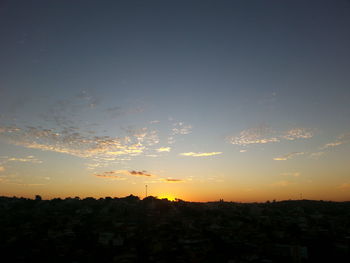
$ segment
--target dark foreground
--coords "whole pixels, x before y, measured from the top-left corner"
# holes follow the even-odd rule
[[[350,202],[343,203],[305,200],[250,204],[220,202],[202,203],[194,203],[181,201],[171,202],[150,197],[141,200],[133,195],[125,198],[85,199],[74,198],[49,200],[0,197],[0,252],[2,262],[162,262],[228,262],[232,263],[245,262],[350,262]]]

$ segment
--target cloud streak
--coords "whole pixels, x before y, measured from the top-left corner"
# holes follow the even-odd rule
[[[163,179],[162,180],[169,183],[180,183],[185,181],[186,180],[179,179],[165,178]]]
[[[340,185],[339,184],[338,189],[345,190],[350,190],[350,183],[344,183]]]
[[[321,146],[321,150],[323,150],[328,148],[332,148],[338,146],[349,143],[350,141],[350,133],[345,133],[347,134],[343,134],[339,136],[338,136],[336,140],[332,142],[325,144],[322,148]]]
[[[94,174],[95,177],[102,178],[110,179],[115,180],[127,180],[125,179],[127,178],[116,175],[100,174]]]
[[[197,153],[193,152],[188,152],[184,153],[180,153],[181,156],[199,157],[206,157],[210,156],[219,155],[223,153],[221,152],[208,152],[200,153],[202,152]]]
[[[302,128],[294,128],[281,133],[277,133],[265,125],[260,125],[260,126],[252,128],[247,129],[242,131],[237,135],[227,137],[227,141],[232,144],[236,145],[245,146],[255,144],[263,144],[281,142],[279,141],[286,140],[291,141],[299,139],[308,139],[313,137],[313,133],[309,130]]]
[[[170,152],[171,148],[172,147],[161,147],[155,150],[158,152]]]
[[[42,163],[42,161],[38,159],[33,156],[26,156],[28,157],[20,158],[13,157],[5,159],[6,162],[18,162],[35,163]]]
[[[97,173],[93,174],[94,176],[102,178],[113,178],[123,180],[127,179],[122,175],[133,176],[152,177],[156,176],[144,170],[142,171],[130,170],[132,171],[126,170],[114,170],[112,171],[106,171],[102,173]],[[120,178],[125,178],[123,179]]]
[[[286,176],[299,177],[300,175],[300,173],[298,172],[294,172],[290,173],[281,173],[282,176]]]
[[[151,174],[144,170],[143,171],[139,171],[131,170],[133,171],[128,171],[130,175],[137,176],[141,176],[150,177],[155,176]]]
[[[284,180],[280,181],[279,181],[272,184],[272,186],[285,187],[290,185],[293,184],[292,182]]]
[[[309,155],[310,158],[314,159],[318,159],[326,153],[322,151],[319,152],[314,152]]]
[[[291,159],[295,157],[295,156],[302,155],[305,153],[303,152],[291,152],[293,153],[289,153],[282,156],[273,158],[273,160],[278,161],[283,161]]]

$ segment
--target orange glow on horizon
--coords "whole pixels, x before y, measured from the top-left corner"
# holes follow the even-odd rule
[[[163,199],[168,199],[170,201],[174,201],[178,198],[176,197],[175,197],[169,194],[162,194],[164,195],[160,195],[160,196],[156,198]]]

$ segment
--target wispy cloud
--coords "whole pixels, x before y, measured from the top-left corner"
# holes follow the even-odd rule
[[[117,106],[113,106],[115,107],[110,107],[105,110],[110,116],[110,117],[115,118],[126,115],[133,114],[141,113],[145,110],[142,107],[138,106],[134,108],[128,108],[124,109],[123,107]]]
[[[308,139],[313,137],[313,133],[309,130],[302,128],[296,128],[286,131],[282,136],[281,134],[281,138],[288,140],[304,139]]]
[[[5,167],[3,165],[8,163],[11,162],[15,162],[32,163],[38,164],[42,163],[42,161],[38,159],[31,155],[32,156],[23,157],[19,157],[21,158],[16,157],[0,156],[0,172],[5,171]]]
[[[126,178],[121,176],[108,174],[102,173],[104,174],[94,174],[93,176],[100,178],[103,178],[115,180],[126,180]]]
[[[85,90],[81,90],[75,97],[78,99],[79,99],[84,102],[87,106],[92,107],[90,108],[96,107],[99,101],[97,97],[91,94],[89,91]]]
[[[139,127],[127,129],[123,129],[122,123],[117,125],[113,125],[113,129],[105,126],[105,120],[109,117],[122,114],[137,113],[143,110],[139,105],[143,103],[137,102],[136,108],[128,104],[127,108],[120,106],[110,105],[103,103],[91,92],[83,89],[82,91],[70,98],[65,98],[57,100],[51,100],[48,108],[40,111],[45,113],[36,116],[32,116],[30,120],[25,120],[23,115],[23,119],[19,119],[3,120],[0,125],[0,139],[10,144],[21,146],[26,148],[72,155],[77,157],[85,158],[88,163],[88,169],[92,170],[105,166],[111,162],[120,164],[137,156],[153,154],[157,144],[160,142],[157,126],[148,124],[149,127]],[[16,156],[9,161],[39,163],[42,161],[31,159],[26,157],[22,158]],[[44,126],[28,126],[29,121],[32,123],[39,123]]]
[[[172,131],[174,136],[175,135],[179,134],[183,135],[190,134],[192,131],[192,126],[188,124],[186,124],[182,122],[177,122],[179,123],[174,123],[173,126]]]
[[[183,183],[187,181],[188,180],[183,179],[169,178],[156,178],[158,179],[149,180],[146,182],[145,183],[157,184],[160,183]]]
[[[309,130],[302,128],[294,128],[290,130],[283,132],[278,133],[265,125],[260,125],[260,126],[252,128],[247,129],[242,131],[237,135],[227,137],[228,142],[235,145],[245,146],[253,144],[261,144],[274,143],[279,142],[283,140],[287,140],[292,141],[298,139],[308,139],[313,137],[313,133]]]
[[[343,144],[346,142],[339,141],[335,141],[337,142],[333,142],[325,144],[322,148],[322,149],[326,149],[331,147],[335,147]]]
[[[294,157],[298,155],[302,155],[305,153],[303,152],[291,152],[293,153],[289,153],[282,156],[273,158],[273,160],[278,161],[283,161],[294,158]]]
[[[128,172],[130,173],[128,174],[135,176],[142,176],[151,177],[155,175],[151,174],[144,170],[142,171],[137,171],[133,170]]]
[[[350,183],[344,183],[340,185],[339,184],[338,189],[346,190],[350,190]]]
[[[272,184],[272,186],[274,186],[285,187],[290,185],[294,183],[289,181],[283,180],[281,181],[279,181]]]
[[[207,152],[201,153],[201,152],[199,153],[191,152],[188,152],[184,153],[180,153],[180,155],[184,156],[199,157],[205,157],[217,155],[222,154],[222,152]]]
[[[129,173],[128,170],[114,170],[112,171],[106,171],[102,173],[98,174],[95,173],[94,176],[99,176],[103,177],[103,175],[109,175],[107,176],[114,175],[125,175]]]
[[[142,154],[148,146],[158,143],[158,136],[156,131],[151,131],[146,128],[129,131],[128,135],[123,137],[98,136],[88,133],[79,132],[79,129],[72,127],[68,128],[64,128],[61,130],[45,129],[38,127],[26,127],[22,128],[12,127],[0,127],[0,136],[8,142],[17,145],[29,148],[68,154],[85,158],[92,157],[95,159],[115,160],[122,156],[136,156]],[[34,159],[27,158],[27,161],[34,161]]]
[[[185,181],[186,180],[180,179],[167,178],[163,178],[162,180],[169,183],[180,183]]]
[[[171,148],[172,147],[161,147],[155,150],[158,152],[170,152]]]
[[[26,156],[28,157],[21,158],[11,157],[4,160],[7,162],[21,162],[38,163],[42,163],[42,161],[38,159],[33,156]]]
[[[128,135],[127,139],[131,140],[132,138],[136,139],[138,143],[147,145],[151,146],[159,143],[160,140],[159,139],[158,131],[157,130],[146,128],[148,127],[138,128],[129,127],[124,129],[127,133]]]
[[[157,124],[161,122],[158,120],[153,120],[149,122],[151,123],[149,124]]]
[[[123,107],[117,106],[113,106],[115,107],[108,107],[105,111],[109,113],[112,117],[118,117],[122,115],[123,115],[124,111],[122,108]]]
[[[326,153],[322,151],[319,152],[314,152],[309,155],[310,158],[314,159],[318,159]]]
[[[37,183],[32,181],[33,178],[22,178],[16,174],[8,174],[6,175],[2,175],[0,178],[0,182],[6,184],[14,185],[27,186],[42,186],[46,184],[41,183]],[[45,179],[43,180],[49,181],[43,177],[37,177],[35,178],[40,178],[41,180]],[[24,180],[25,179],[27,180]]]
[[[155,158],[160,156],[159,155],[153,154],[147,154],[144,156],[149,157]]]
[[[334,147],[345,144],[350,142],[350,133],[345,133],[347,134],[343,134],[339,136],[338,136],[336,140],[332,142],[326,144],[322,147],[321,148],[321,149],[325,149],[329,148]]]
[[[38,186],[43,186],[46,184],[36,183],[21,183],[11,182],[7,182],[7,184],[11,184],[23,186],[29,186],[27,187]]]
[[[265,125],[261,125],[259,126],[254,128],[250,128],[242,131],[236,136],[230,136],[226,139],[232,144],[244,146],[252,144],[264,144],[274,142],[278,142],[279,140],[276,136],[272,136],[272,130]]]
[[[288,173],[281,173],[282,176],[288,176],[299,177],[301,174],[298,172],[290,172]]]
[[[151,174],[144,170],[143,171],[139,171],[131,170],[132,171],[126,170],[114,170],[112,171],[106,171],[102,173],[97,173],[93,174],[94,176],[104,178],[122,178],[122,175],[135,176],[137,176],[152,177],[156,175]]]
[[[167,142],[169,144],[174,144],[175,142],[175,137],[173,136],[169,136]]]
[[[51,107],[47,110],[41,116],[44,120],[57,125],[60,127],[64,126],[67,127],[71,126],[77,123],[76,117],[73,122],[72,116],[81,116],[82,113],[88,110],[93,110],[100,104],[100,100],[94,94],[93,96],[88,90],[83,90],[74,96],[70,98],[61,99],[57,100],[51,104]]]

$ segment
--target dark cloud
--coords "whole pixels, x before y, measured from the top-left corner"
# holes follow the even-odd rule
[[[137,171],[133,170],[128,172],[131,173],[129,174],[136,176],[143,176],[150,177],[155,176],[146,172],[148,171]]]
[[[108,171],[98,174],[94,174],[92,175],[99,178],[103,178],[117,180],[127,180],[125,179],[127,178],[120,176],[120,174],[124,174],[126,172],[123,170],[119,170],[115,171]]]
[[[164,180],[164,181],[172,183],[180,182],[184,182],[184,180],[180,179],[175,179],[167,178],[165,179]]]

